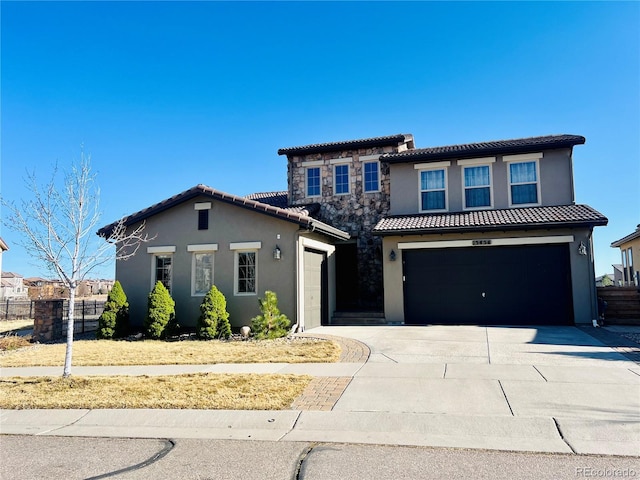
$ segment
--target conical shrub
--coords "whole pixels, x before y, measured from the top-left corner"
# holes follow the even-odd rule
[[[108,295],[103,311],[98,320],[98,330],[96,335],[97,339],[106,339],[119,338],[127,335],[129,328],[129,306],[126,295],[119,281],[116,281]]]
[[[226,299],[214,284],[205,296],[200,306],[200,315],[198,319],[196,331],[197,337],[202,339],[229,338],[231,335],[231,327],[228,319],[229,315],[226,309]]]
[[[258,339],[270,339],[283,337],[287,335],[290,327],[290,321],[287,316],[281,313],[277,305],[277,296],[275,292],[269,291],[265,291],[265,297],[259,300],[260,309],[262,314],[252,318],[251,329],[254,335]]]
[[[148,296],[148,308],[144,323],[146,336],[153,339],[157,339],[164,338],[165,334],[165,330],[170,321],[175,317],[175,302],[166,288],[162,283],[158,281]]]

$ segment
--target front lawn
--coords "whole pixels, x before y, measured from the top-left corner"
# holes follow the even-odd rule
[[[329,363],[338,361],[340,356],[340,347],[336,342],[306,338],[282,339],[273,340],[252,341],[199,341],[191,340],[171,342],[148,340],[141,341],[75,340],[73,346],[73,366],[173,365],[178,364],[256,363]],[[16,350],[0,352],[0,367],[57,366],[63,366],[66,346],[63,342],[54,344],[38,344]]]
[[[251,374],[234,375],[230,374],[188,374],[184,375],[158,376],[67,377],[12,377],[0,379],[0,409],[132,409],[139,408],[162,409],[221,409],[244,410],[279,410],[289,408],[294,399],[299,396],[311,380],[311,376],[299,375]]]
[[[33,319],[21,320],[0,320],[0,333],[15,332],[22,330],[32,329],[34,323]]]

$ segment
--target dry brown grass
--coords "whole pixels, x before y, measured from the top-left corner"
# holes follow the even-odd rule
[[[189,374],[176,376],[132,377],[124,376],[102,377],[12,377],[0,379],[0,409],[106,409],[110,408],[123,409],[149,408],[154,409],[223,409],[246,410],[276,410],[289,408],[294,399],[299,396],[311,380],[311,376],[264,374]]]
[[[336,342],[302,338],[289,339],[239,342],[209,341],[191,341],[169,342],[148,340],[132,342],[125,341],[91,340],[75,340],[73,348],[73,366],[106,366],[193,364],[242,363],[327,363],[339,361],[340,347]],[[66,345],[61,343],[35,345],[28,348],[11,351],[0,352],[0,367],[49,366],[63,366]]]
[[[32,336],[24,337],[13,334],[6,335],[0,336],[0,351],[10,351],[32,346],[30,341],[31,337]]]
[[[33,328],[33,323],[34,323],[33,319],[28,319],[24,320],[4,320],[0,321],[0,333],[4,333],[9,332],[20,330],[29,329]]]

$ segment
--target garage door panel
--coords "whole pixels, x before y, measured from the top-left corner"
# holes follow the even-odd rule
[[[568,246],[564,245],[551,245],[405,250],[403,254],[404,269],[405,323],[496,324],[567,324],[573,321]]]
[[[327,314],[326,309],[326,253],[305,248],[304,255],[304,312],[305,328],[308,329],[320,326],[324,321]]]

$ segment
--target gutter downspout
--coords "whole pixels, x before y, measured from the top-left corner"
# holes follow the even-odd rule
[[[593,326],[595,327],[599,326],[599,317],[597,297],[597,288],[595,284],[595,265],[593,241],[593,228],[591,225],[587,238],[589,246],[589,272],[591,309],[592,321]]]
[[[291,329],[291,333],[303,332],[304,328],[300,326],[304,311],[304,292],[302,292],[303,284],[301,275],[303,275],[302,266],[302,261],[300,253],[300,231],[298,230],[295,235],[295,251],[296,258],[295,262],[296,274],[296,322]]]

